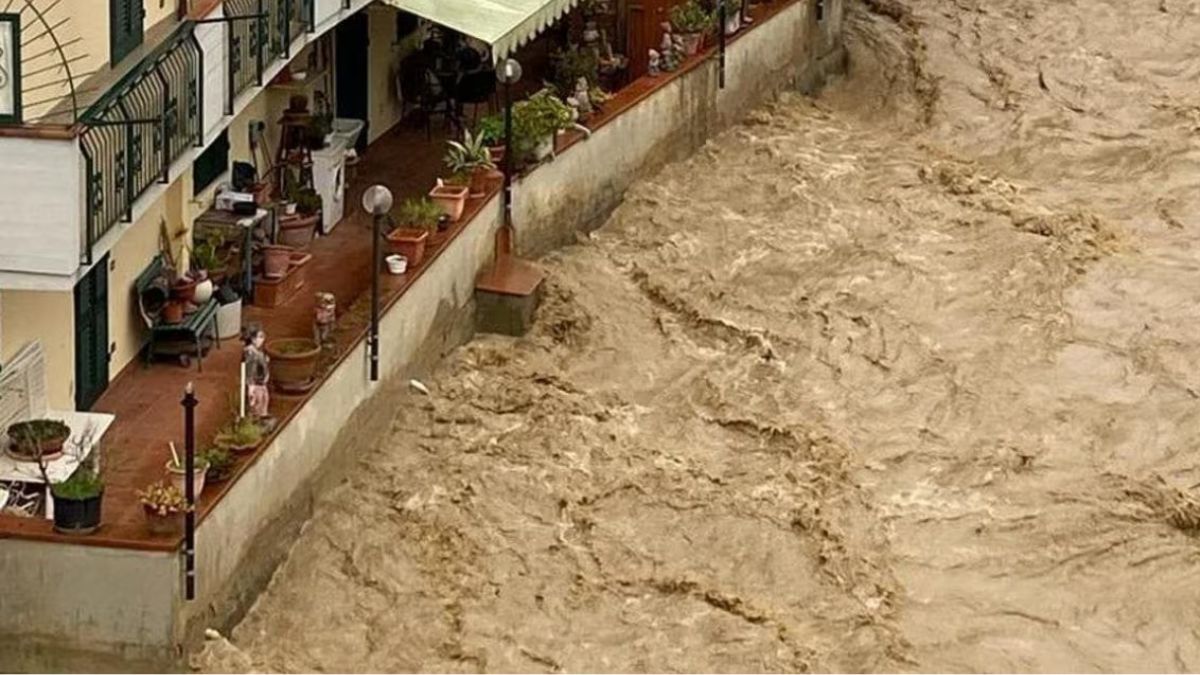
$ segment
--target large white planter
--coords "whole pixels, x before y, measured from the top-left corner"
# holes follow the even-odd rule
[[[241,298],[236,301],[225,305],[218,306],[216,318],[217,322],[217,330],[218,334],[221,339],[230,339],[240,336],[242,323],[242,310],[243,302]]]

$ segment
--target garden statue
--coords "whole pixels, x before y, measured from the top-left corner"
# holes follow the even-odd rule
[[[660,63],[660,55],[658,51],[650,48],[649,53],[648,75],[652,76],[657,76],[661,74]]]
[[[243,358],[246,368],[246,380],[248,408],[251,415],[255,418],[261,420],[268,418],[270,397],[269,392],[269,364],[270,360],[264,349],[266,334],[258,325],[250,327],[246,334]]]
[[[567,102],[577,113],[577,117],[581,119],[585,118],[591,114],[594,110],[590,97],[588,80],[582,76],[577,79],[575,89],[572,96],[568,98]]]
[[[662,25],[664,32],[662,42],[659,50],[661,57],[660,67],[663,72],[671,72],[677,69],[682,59],[682,53],[680,41],[673,36],[671,32],[669,22]]]
[[[325,349],[333,347],[332,332],[336,316],[336,299],[332,293],[324,292],[317,292],[316,297],[316,304],[314,310],[314,340]]]

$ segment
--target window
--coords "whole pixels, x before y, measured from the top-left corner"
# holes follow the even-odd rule
[[[195,161],[193,165],[193,181],[194,185],[193,196],[200,194],[228,170],[229,166],[229,152],[230,146],[227,128],[214,141]]]
[[[142,0],[109,0],[110,6],[110,41],[111,65],[115,66],[142,43],[143,37],[143,21],[145,13]]]

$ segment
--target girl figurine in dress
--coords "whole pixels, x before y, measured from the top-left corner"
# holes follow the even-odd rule
[[[247,401],[250,414],[258,420],[268,419],[269,403],[270,399],[269,390],[269,357],[266,353],[264,347],[266,336],[265,332],[258,326],[253,326],[247,331],[243,355],[246,371]]]

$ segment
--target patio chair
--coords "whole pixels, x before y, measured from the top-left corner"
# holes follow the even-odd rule
[[[463,75],[458,84],[456,99],[459,106],[459,112],[461,116],[465,104],[473,106],[472,117],[473,127],[478,121],[480,106],[486,104],[490,112],[495,112],[499,107],[497,97],[497,79],[495,71],[490,69],[467,72]]]
[[[460,127],[455,104],[447,88],[438,77],[428,66],[428,60],[418,53],[407,58],[402,62],[398,76],[397,88],[400,93],[402,102],[402,118],[411,107],[420,113],[428,138],[432,139],[432,118],[436,115],[441,115],[450,124]]]

